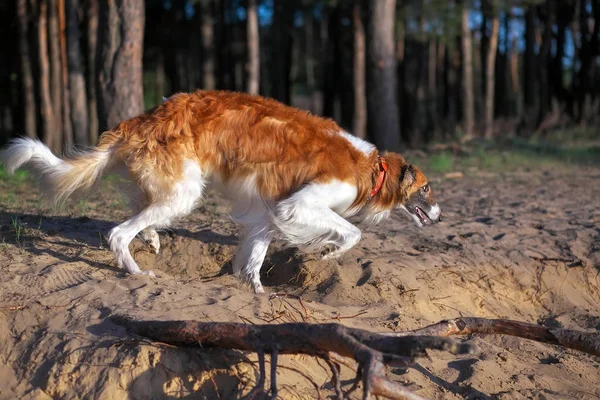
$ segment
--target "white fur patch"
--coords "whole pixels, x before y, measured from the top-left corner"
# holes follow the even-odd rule
[[[336,133],[338,134],[346,139],[353,147],[367,155],[371,154],[374,151],[376,151],[376,147],[372,144],[358,137],[348,133],[344,131],[340,131]]]

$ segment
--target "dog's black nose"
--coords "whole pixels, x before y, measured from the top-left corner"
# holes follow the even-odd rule
[[[438,218],[437,222],[441,222],[442,220],[442,215],[441,212]]]

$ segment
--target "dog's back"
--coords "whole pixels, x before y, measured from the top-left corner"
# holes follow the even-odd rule
[[[185,159],[197,162],[204,173],[223,183],[253,180],[260,195],[267,199],[283,199],[304,183],[333,178],[343,181],[351,181],[355,184],[371,186],[370,179],[364,182],[364,170],[375,162],[374,146],[363,141],[361,146],[353,146],[350,140],[355,140],[331,120],[320,118],[270,99],[245,94],[220,91],[199,91],[191,94],[178,94],[146,113],[120,124],[113,130],[103,135],[100,144],[119,143],[115,155],[124,162],[145,191],[152,191],[154,187],[160,187],[161,193],[169,192],[171,184],[183,176]],[[144,184],[150,170],[157,174],[151,183]]]

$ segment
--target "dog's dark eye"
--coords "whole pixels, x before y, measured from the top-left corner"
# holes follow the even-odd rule
[[[422,187],[421,190],[425,193],[427,193],[429,190],[429,185],[426,185]]]

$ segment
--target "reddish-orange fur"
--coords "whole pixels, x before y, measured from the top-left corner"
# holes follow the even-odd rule
[[[144,114],[121,123],[113,129],[103,134],[98,147],[102,149],[112,148],[129,169],[133,178],[152,200],[159,195],[145,179],[149,171],[153,171],[152,185],[160,187],[160,192],[168,192],[172,183],[182,176],[184,159],[196,160],[205,173],[217,172],[224,181],[254,176],[257,189],[263,198],[277,200],[287,197],[305,183],[330,181],[335,179],[355,184],[359,192],[353,206],[360,208],[365,204],[379,172],[376,152],[366,155],[352,146],[348,141],[337,133],[343,130],[334,122],[282,104],[274,100],[240,93],[217,91],[198,91],[191,94],[178,94]],[[371,207],[377,211],[390,210],[427,181],[425,177],[417,168],[415,181],[410,187],[402,188],[399,179],[406,162],[399,154],[387,153],[382,155],[390,165],[385,181],[377,196],[371,202]]]

